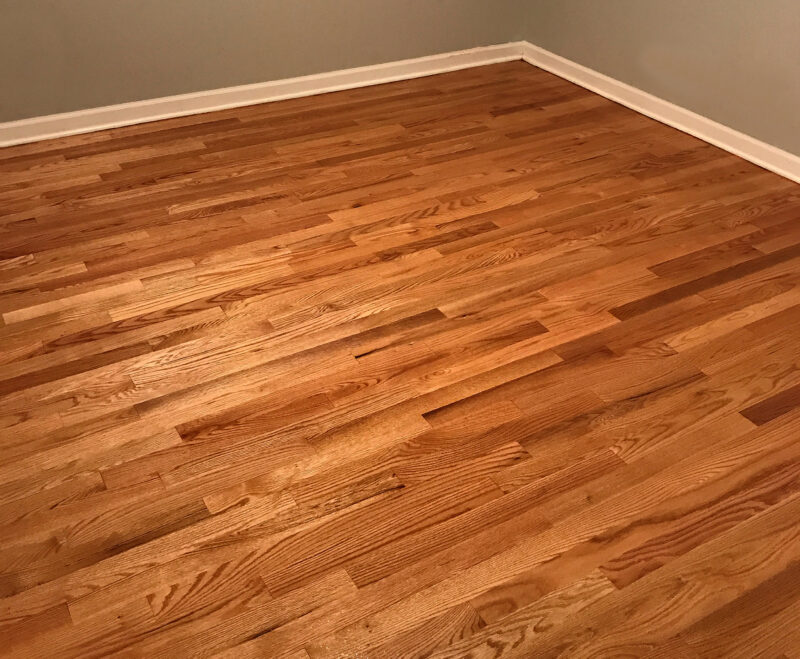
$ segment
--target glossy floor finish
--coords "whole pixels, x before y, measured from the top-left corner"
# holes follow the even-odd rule
[[[799,657],[800,645],[800,186],[519,61],[380,86],[166,121],[7,149],[0,152],[0,347],[0,622],[3,655],[26,657],[156,656],[323,657]]]

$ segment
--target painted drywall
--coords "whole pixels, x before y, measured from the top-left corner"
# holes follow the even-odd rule
[[[523,39],[795,154],[800,154],[800,0],[0,0],[0,122],[323,72]]]
[[[146,99],[292,77],[507,42],[521,38],[524,0],[0,0],[0,122]]]
[[[800,155],[800,0],[527,0],[525,38],[534,44],[792,153]]]

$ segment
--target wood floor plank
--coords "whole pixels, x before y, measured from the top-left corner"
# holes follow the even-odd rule
[[[201,656],[319,659],[326,657],[800,657],[799,499],[800,495],[800,191],[798,185],[523,62],[508,62],[386,84],[172,119],[0,149],[0,626],[4,657]]]
[[[792,519],[800,504],[800,499],[794,497],[782,505],[777,505],[691,553],[660,574],[655,572],[652,577],[629,589],[616,592],[585,609],[565,624],[516,647],[510,656],[535,656],[543,649],[579,656],[590,656],[594,653],[613,653],[623,650],[636,655],[645,655],[660,641],[666,641],[672,632],[677,632],[699,620],[703,614],[727,605],[739,595],[751,590],[762,582],[775,578],[797,560],[797,530]],[[714,550],[725,552],[727,560],[724,568],[720,564]],[[600,635],[594,631],[601,623],[606,631]]]

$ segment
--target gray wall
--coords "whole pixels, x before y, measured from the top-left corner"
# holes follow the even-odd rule
[[[522,38],[521,16],[524,0],[0,0],[0,122],[131,101],[323,72],[505,42]]]
[[[526,9],[526,39],[537,45],[793,153],[800,154],[800,0],[529,0]]]
[[[791,152],[800,154],[800,0],[0,0],[0,122],[9,120],[385,62],[525,38],[538,45]]]

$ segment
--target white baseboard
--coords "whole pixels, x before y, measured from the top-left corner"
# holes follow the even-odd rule
[[[659,121],[703,140],[796,182],[800,182],[800,157],[780,149],[527,42],[513,42],[418,58],[294,78],[167,97],[0,123],[0,147],[170,118],[384,83],[490,64],[521,59]]]
[[[696,137],[800,184],[800,157],[756,139],[705,117],[562,57],[525,41],[523,45],[523,59],[530,64],[541,68],[645,115]]]
[[[188,115],[391,82],[425,76],[478,66],[522,59],[523,42],[506,43],[381,64],[273,81],[159,98],[0,123],[0,147],[37,141],[76,134]]]

